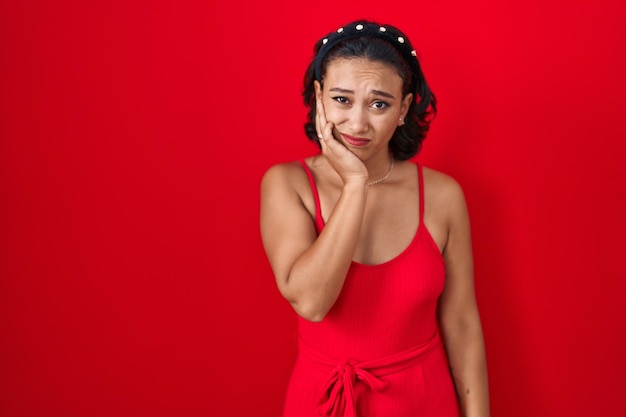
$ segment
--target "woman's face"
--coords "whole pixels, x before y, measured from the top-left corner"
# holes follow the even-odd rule
[[[351,150],[363,158],[383,150],[386,152],[392,135],[405,117],[412,99],[412,95],[402,96],[403,81],[394,68],[386,64],[365,59],[350,59],[341,58],[331,61],[327,67],[322,91],[316,81],[316,93],[322,100],[327,120],[335,125],[334,135]]]

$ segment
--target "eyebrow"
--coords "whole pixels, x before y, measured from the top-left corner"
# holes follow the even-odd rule
[[[390,98],[395,100],[395,97],[391,94],[387,92],[379,90],[372,90],[372,94],[384,97]],[[348,94],[354,94],[354,91],[351,90],[338,87],[335,87],[328,90],[331,92],[336,92]]]

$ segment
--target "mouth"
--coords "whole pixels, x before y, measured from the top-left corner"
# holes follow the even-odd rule
[[[342,133],[341,135],[345,141],[347,143],[353,146],[364,146],[370,143],[371,139],[355,137]]]

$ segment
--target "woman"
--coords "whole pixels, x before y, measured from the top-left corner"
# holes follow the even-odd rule
[[[481,324],[475,300],[469,219],[462,189],[451,177],[408,161],[419,150],[436,107],[414,51],[406,36],[393,26],[357,20],[320,39],[315,46],[315,56],[306,73],[304,98],[311,111],[305,129],[310,139],[319,141],[322,153],[297,162],[274,165],[262,180],[261,229],[263,242],[280,291],[299,316],[299,352],[288,390],[283,417],[352,416],[485,416],[489,414],[486,365]]]

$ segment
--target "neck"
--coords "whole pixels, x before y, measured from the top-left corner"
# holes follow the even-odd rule
[[[393,154],[388,151],[380,153],[374,157],[365,162],[369,175],[368,186],[377,184],[386,180],[391,174],[394,165]]]

